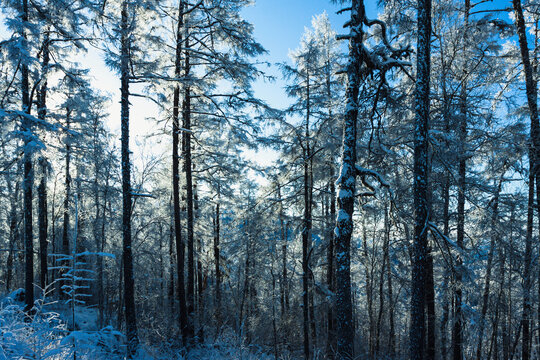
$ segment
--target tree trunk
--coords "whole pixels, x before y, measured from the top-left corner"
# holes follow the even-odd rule
[[[460,102],[459,106],[460,110],[459,126],[458,167],[458,188],[457,211],[457,244],[459,252],[456,261],[455,295],[455,308],[453,332],[452,336],[453,360],[463,360],[463,327],[464,321],[462,312],[463,304],[463,288],[462,279],[464,270],[463,265],[464,237],[465,215],[466,168],[466,163],[467,157],[466,153],[467,133],[467,120],[468,116],[467,101],[467,73],[464,68],[463,74],[464,78],[461,87]],[[469,21],[470,0],[465,0],[465,40],[468,29]],[[464,47],[468,46],[465,43]]]
[[[17,200],[19,192],[20,187],[18,181],[16,182],[14,191],[10,178],[7,181],[7,185],[10,196],[10,207],[8,220],[9,232],[9,244],[8,255],[6,265],[7,269],[6,270],[5,280],[6,288],[6,292],[10,292],[12,288],[13,272],[14,261],[15,253],[15,248],[17,241],[18,236],[17,225],[18,220],[17,217]],[[18,164],[20,169],[20,161]]]
[[[501,190],[504,173],[503,172],[500,179],[494,196],[491,217],[491,224],[490,245],[487,262],[484,290],[482,298],[481,318],[479,324],[479,337],[476,353],[476,359],[479,360],[482,358],[482,352],[483,338],[487,313],[489,302],[490,285],[493,259],[496,244],[498,243],[498,232],[497,228],[498,218],[499,195]]]
[[[388,240],[388,246],[387,250],[388,252],[387,259],[388,257],[387,266],[386,274],[387,272],[388,293],[389,305],[388,303],[389,313],[389,327],[388,346],[389,348],[388,353],[391,359],[395,356],[396,336],[395,328],[394,311],[393,291],[392,282],[392,261],[389,249],[390,249],[389,242]],[[387,232],[388,239],[390,239],[390,234],[391,224],[389,221]]]
[[[174,288],[175,290],[174,277],[174,270],[176,262],[175,250],[175,240],[174,219],[169,228],[169,242],[168,246],[169,264],[169,276],[167,288],[168,305],[172,315],[176,313],[175,304],[175,295]]]
[[[311,242],[311,228],[312,224],[311,219],[310,180],[309,173],[309,169],[310,147],[309,143],[310,99],[309,74],[307,80],[307,96],[306,100],[307,104],[305,132],[305,137],[302,148],[303,146],[304,190],[304,213],[302,233],[302,280],[303,290],[302,294],[303,304],[303,325],[304,347],[304,357],[306,360],[310,359],[309,318],[310,307],[309,300],[310,295],[309,280],[309,260],[308,255]]]
[[[336,217],[336,210],[335,177],[333,164],[330,164],[330,174],[331,174],[329,183],[330,191],[330,213],[328,219],[328,230],[327,269],[327,283],[328,289],[331,293],[335,293],[335,268],[334,264],[335,260],[335,245],[334,232],[332,228],[332,222]],[[329,359],[333,359],[336,348],[335,325],[334,302],[333,297],[329,304],[328,312],[327,345],[327,355]]]
[[[221,280],[220,257],[220,212],[219,193],[218,189],[218,201],[216,205],[214,224],[214,250],[215,272],[216,279],[215,288],[215,299],[216,307],[215,311],[216,323],[216,328],[219,330],[221,326]],[[273,286],[275,286],[275,281],[273,278]]]
[[[66,110],[66,132],[65,149],[66,153],[65,158],[65,181],[64,185],[65,191],[63,209],[63,221],[62,244],[62,252],[65,257],[70,255],[69,229],[70,223],[70,212],[69,205],[71,194],[71,177],[70,173],[71,153],[71,136],[70,132],[71,120],[71,111],[68,107]],[[69,260],[64,260],[61,264],[64,268],[61,269],[60,275],[62,279],[69,265]],[[68,299],[66,294],[61,288],[59,289],[61,298]],[[61,282],[62,286],[67,284],[67,280],[62,280]]]
[[[373,360],[374,356],[374,352],[375,348],[374,343],[375,325],[374,320],[373,301],[373,290],[374,282],[372,274],[372,264],[370,264],[370,260],[368,251],[367,240],[367,216],[364,216],[362,220],[363,236],[363,250],[364,264],[365,276],[366,288],[365,292],[366,294],[367,310],[368,324],[368,332],[369,336],[368,341],[368,358]]]
[[[351,285],[351,271],[350,248],[353,229],[353,219],[356,185],[356,146],[357,134],[358,100],[360,76],[360,67],[364,61],[363,56],[360,49],[363,43],[363,34],[362,24],[365,17],[365,10],[363,0],[352,0],[350,21],[351,35],[349,42],[349,61],[347,69],[346,110],[344,116],[343,141],[340,173],[337,182],[337,196],[338,210],[335,233],[336,259],[336,289],[337,351],[336,355],[339,360],[354,358],[354,331]]]
[[[426,271],[426,302],[427,324],[427,333],[426,356],[427,359],[436,359],[436,341],[435,328],[436,324],[435,303],[435,289],[434,276],[433,255],[429,246],[426,261],[427,266]]]
[[[185,257],[180,215],[180,192],[179,183],[180,179],[179,162],[179,137],[180,85],[176,84],[173,97],[173,113],[172,119],[173,127],[172,131],[173,141],[172,166],[173,188],[173,211],[174,235],[176,242],[177,266],[177,274],[178,278],[177,289],[177,296],[179,304],[179,324],[181,331],[183,342],[185,347],[190,336],[188,324],[188,310],[186,307],[186,303],[184,279],[184,263]],[[177,28],[176,33],[175,74],[176,78],[181,76],[181,66],[184,19],[184,8],[185,4],[184,0],[179,1]]]
[[[527,218],[527,229],[524,259],[524,272],[523,305],[522,328],[523,333],[522,344],[522,360],[529,360],[530,356],[529,352],[530,334],[531,304],[531,288],[532,284],[531,277],[532,237],[534,205],[534,181],[538,173],[538,161],[540,149],[540,133],[537,102],[537,88],[530,59],[526,34],[526,27],[521,4],[521,0],[513,0],[513,5],[522,61],[524,69],[526,85],[526,92],[531,123],[530,129],[529,156],[530,171],[529,182],[529,192]]]
[[[47,238],[48,225],[47,212],[47,188],[46,184],[47,168],[47,163],[45,159],[41,157],[40,162],[42,172],[42,176],[38,190],[38,217],[39,239],[40,269],[40,286],[44,290],[48,282],[47,277],[47,272],[48,268],[47,263],[47,247],[48,243]],[[45,33],[45,37],[43,42],[41,72],[42,83],[38,91],[38,119],[45,120],[47,110],[46,106],[47,88],[47,76],[50,58],[49,55],[49,32],[48,29]]]
[[[442,303],[443,312],[440,329],[441,356],[442,360],[446,360],[448,352],[448,342],[447,338],[448,334],[448,323],[450,312],[450,304],[449,297],[450,287],[448,286],[449,280],[445,280],[443,288],[443,305]],[[444,174],[444,181],[442,191],[443,203],[443,233],[445,237],[449,237],[450,231],[449,227],[450,219],[450,173],[446,168]],[[446,83],[446,75],[447,71],[445,67],[443,67],[442,74],[442,84],[443,106],[444,129],[446,133],[449,133],[451,129],[450,124],[450,101]],[[446,279],[450,278],[450,270],[447,266],[445,270]],[[447,148],[451,145],[448,140],[444,142]]]
[[[40,159],[42,170],[42,176],[38,190],[38,216],[39,238],[40,273],[40,287],[44,290],[48,283],[47,278],[48,265],[47,262],[47,248],[48,244],[47,237],[48,224],[47,215],[47,197],[46,176],[47,168],[46,159]]]
[[[126,331],[129,358],[133,357],[137,350],[139,343],[136,320],[135,295],[135,289],[133,267],[132,245],[131,222],[132,208],[131,169],[129,149],[129,86],[130,74],[129,67],[130,41],[128,11],[128,2],[125,0],[122,2],[121,21],[121,147],[122,181],[123,217],[122,222],[123,246],[124,295],[125,309]]]
[[[384,311],[385,311],[385,307],[384,280],[386,272],[387,264],[389,260],[389,228],[388,209],[387,204],[385,204],[384,223],[383,258],[380,270],[379,283],[379,306],[377,320],[377,329],[375,345],[375,352],[376,356],[379,356],[381,350],[380,345]]]
[[[103,195],[103,202],[101,214],[102,218],[100,224],[99,249],[101,253],[105,253],[106,237],[106,216],[107,204],[109,200],[108,196],[109,194],[110,166],[107,166],[106,173],[106,177]],[[99,314],[99,322],[101,328],[104,325],[105,311],[105,292],[104,281],[105,267],[103,259],[103,256],[98,256],[98,291],[99,295],[98,300],[98,306],[100,307]],[[109,212],[109,218],[110,216],[110,210]]]
[[[29,134],[32,130],[31,120],[27,117],[23,115],[22,122],[22,126],[23,132],[28,134],[24,136],[24,153],[23,157],[24,167],[23,190],[24,204],[24,233],[25,255],[25,312],[31,312],[34,305],[34,291],[33,284],[34,274],[33,263],[34,259],[33,248],[32,198],[33,199],[32,193],[34,180],[31,143],[32,139]],[[31,110],[31,101],[29,89],[29,74],[28,63],[26,59],[22,59],[21,64],[22,112],[29,115]],[[22,35],[24,48],[28,48],[27,41],[26,28],[29,18],[28,0],[22,0],[21,20],[23,24]]]
[[[184,169],[186,184],[187,229],[188,271],[187,302],[187,333],[188,339],[192,339],[194,335],[195,283],[194,242],[193,182],[192,173],[191,144],[191,103],[190,86],[186,83],[184,86],[184,97],[182,106],[183,128],[182,156],[184,160]],[[186,38],[185,49],[184,78],[190,77],[190,53],[189,44]]]
[[[426,269],[428,265],[427,261],[428,251],[427,237],[428,229],[428,141],[430,100],[429,96],[430,90],[430,63],[431,29],[431,0],[418,0],[418,48],[417,65],[415,131],[414,148],[414,198],[415,220],[415,234],[413,248],[412,286],[411,301],[410,346],[410,360],[421,360],[425,358],[424,346],[426,333],[424,312],[425,304]]]
[[[285,221],[284,217],[283,206],[283,200],[281,196],[281,187],[278,180],[277,185],[277,193],[279,204],[279,217],[281,237],[282,263],[282,276],[280,284],[280,298],[281,312],[282,322],[284,322],[286,313],[288,310],[288,303],[287,276],[287,230]]]

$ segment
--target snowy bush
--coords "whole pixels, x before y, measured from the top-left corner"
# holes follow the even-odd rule
[[[66,329],[65,325],[60,320],[58,313],[44,310],[46,305],[45,296],[35,302],[34,311],[32,315],[26,314],[23,310],[23,305],[19,301],[22,288],[8,295],[0,304],[0,358],[12,358],[16,359],[20,358],[45,359],[56,359],[61,358],[62,350],[60,343],[61,339],[65,333]]]

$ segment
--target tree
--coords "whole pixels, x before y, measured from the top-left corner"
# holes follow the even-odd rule
[[[128,356],[131,358],[137,350],[139,341],[138,337],[136,319],[134,278],[133,269],[131,229],[132,196],[131,177],[131,169],[129,145],[129,100],[130,60],[129,56],[131,44],[128,19],[128,0],[122,1],[121,18],[121,38],[120,42],[121,46],[120,60],[121,84],[121,148],[122,182],[123,212],[122,222],[123,244],[123,259],[125,308],[128,348]]]
[[[337,329],[337,359],[348,359],[354,357],[354,331],[352,313],[351,284],[350,269],[351,264],[350,255],[350,246],[353,229],[353,215],[357,176],[374,176],[382,180],[378,173],[356,166],[357,119],[359,112],[358,96],[360,87],[367,74],[379,72],[381,84],[385,85],[385,72],[394,67],[403,67],[405,63],[401,62],[400,58],[409,53],[409,49],[395,49],[391,47],[386,37],[386,24],[378,20],[369,20],[366,15],[363,1],[352,0],[351,7],[347,9],[351,11],[351,19],[345,25],[351,29],[350,34],[339,37],[349,40],[349,58],[347,66],[347,80],[346,101],[344,119],[341,166],[337,182],[337,197],[338,211],[335,230],[336,256],[336,307]],[[364,40],[364,25],[369,26],[380,25],[385,51],[381,54],[378,49],[370,51],[363,46]]]
[[[425,317],[424,313],[425,303],[425,279],[428,253],[427,242],[429,208],[428,199],[428,149],[430,70],[431,16],[431,0],[419,0],[418,5],[418,43],[416,93],[415,115],[414,177],[415,234],[413,248],[412,286],[411,303],[410,359],[424,359],[425,329]]]
[[[530,118],[529,166],[529,189],[527,213],[527,233],[525,241],[524,266],[523,303],[523,315],[521,328],[523,332],[522,343],[522,359],[527,360],[530,358],[530,347],[529,343],[531,339],[530,330],[530,322],[532,317],[531,304],[531,290],[532,286],[531,273],[532,241],[534,206],[534,185],[535,179],[538,183],[539,173],[538,162],[540,151],[540,128],[538,116],[537,99],[537,86],[533,74],[528,47],[524,17],[520,0],[512,0],[513,5],[522,63],[524,69],[527,100]],[[540,204],[540,199],[537,199],[537,204]]]

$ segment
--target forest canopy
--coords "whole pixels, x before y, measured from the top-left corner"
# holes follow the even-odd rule
[[[13,359],[443,359],[537,359],[540,355],[540,133],[538,102],[540,1],[536,0],[345,1],[155,0],[1,0],[0,10],[0,358]]]

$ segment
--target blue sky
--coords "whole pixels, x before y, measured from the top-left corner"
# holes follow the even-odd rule
[[[311,20],[314,15],[318,15],[326,11],[334,28],[339,33],[344,33],[346,29],[342,29],[342,25],[347,19],[349,12],[338,16],[336,12],[343,7],[326,0],[256,0],[254,5],[247,8],[243,12],[245,19],[254,25],[254,33],[256,40],[264,46],[270,53],[262,58],[266,62],[275,63],[288,61],[288,53],[299,46],[300,40],[306,28],[311,26]],[[276,77],[277,81],[272,84],[259,82],[254,86],[256,95],[267,101],[273,106],[282,108],[286,107],[289,102],[283,90],[284,82],[280,80],[280,73],[276,67],[266,68],[269,74]],[[377,17],[376,0],[367,0],[366,9],[369,17]]]

